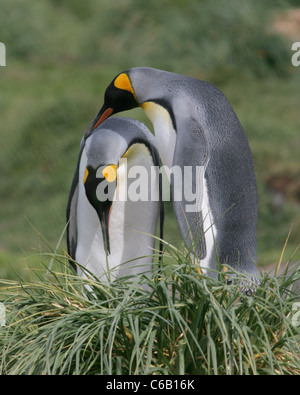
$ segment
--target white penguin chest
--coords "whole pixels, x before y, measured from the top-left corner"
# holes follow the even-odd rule
[[[142,107],[148,117],[152,123],[154,128],[155,134],[156,145],[160,155],[163,164],[171,168],[172,166],[175,148],[176,142],[176,131],[174,130],[171,118],[167,110],[163,107],[153,102],[146,102],[142,104]]]

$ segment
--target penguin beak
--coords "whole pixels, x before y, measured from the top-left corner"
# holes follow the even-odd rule
[[[112,206],[111,205],[109,206],[105,206],[103,209],[102,207],[97,210],[98,215],[102,229],[103,239],[104,244],[107,255],[110,255],[110,249],[109,230],[109,220]]]
[[[110,107],[106,108],[105,104],[101,109],[93,122],[92,127],[93,131],[96,128],[113,113],[113,108]]]
[[[88,128],[85,134],[86,139],[93,131],[95,129],[110,116],[113,114],[114,110],[113,108],[109,107],[108,107],[104,104],[100,110],[96,117],[92,123]]]

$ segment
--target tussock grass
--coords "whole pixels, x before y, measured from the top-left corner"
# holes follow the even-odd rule
[[[300,277],[299,265],[290,270],[288,264],[282,275],[274,277],[264,275],[255,295],[251,297],[246,296],[240,291],[238,283],[246,280],[245,275],[235,272],[230,268],[220,273],[217,280],[201,273],[185,254],[168,245],[163,257],[168,263],[155,271],[152,279],[142,274],[131,281],[124,278],[107,285],[102,283],[86,271],[87,279],[78,277],[72,270],[65,256],[56,254],[51,258],[59,269],[52,269],[46,274],[36,274],[37,278],[31,283],[19,281],[1,281],[1,297],[7,309],[7,326],[0,328],[0,374],[77,374],[83,375],[106,374],[182,374],[255,375],[300,374],[300,332],[293,309],[300,296],[292,289]],[[226,276],[235,274],[237,281],[229,285],[226,280]]]

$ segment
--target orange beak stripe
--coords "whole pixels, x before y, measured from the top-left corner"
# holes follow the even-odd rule
[[[96,128],[105,120],[112,114],[113,110],[112,108],[107,108],[109,109],[106,109],[95,125],[93,128],[94,129]]]

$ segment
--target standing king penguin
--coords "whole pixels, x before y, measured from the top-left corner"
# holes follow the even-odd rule
[[[134,191],[134,177],[128,178],[128,174],[133,167],[142,165],[150,176],[151,166],[159,166],[160,162],[158,153],[153,144],[153,135],[141,122],[126,118],[111,118],[93,130],[89,137],[81,141],[77,165],[71,188],[67,209],[67,240],[69,256],[104,282],[127,276],[131,278],[135,275],[143,273],[151,275],[155,242],[156,227],[160,216],[162,233],[163,209],[160,189],[159,174],[151,172],[151,180],[146,177],[144,186],[149,194],[145,199],[130,200],[127,193],[131,186]],[[85,276],[84,270],[79,269],[78,274]],[[151,201],[150,194],[158,198]]]
[[[106,89],[104,103],[98,114],[86,132],[85,137],[89,136],[97,126],[113,114],[140,106],[153,124],[157,147],[164,166],[179,166],[183,171],[187,165],[204,170],[198,173],[193,171],[192,189],[198,191],[197,208],[193,213],[186,209],[189,203],[185,197],[185,189],[182,185],[182,201],[175,201],[174,197],[177,187],[171,179],[173,193],[173,204],[176,218],[182,236],[189,246],[194,245],[192,252],[198,257],[202,268],[212,269],[212,275],[217,276],[218,264],[227,264],[239,271],[246,272],[255,283],[259,273],[256,265],[257,255],[257,222],[258,204],[256,182],[251,152],[243,129],[233,109],[227,99],[216,87],[209,83],[177,74],[150,68],[133,68],[117,75]],[[192,239],[198,241],[192,243]]]

